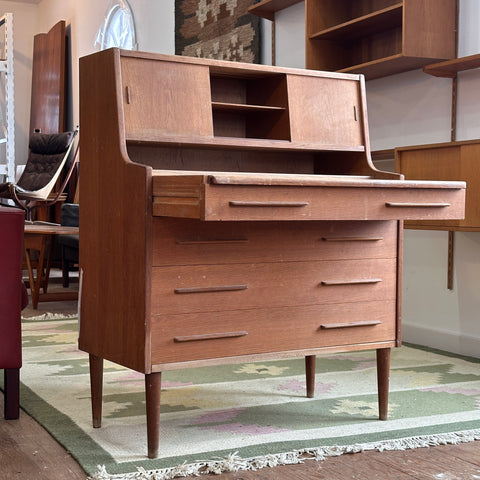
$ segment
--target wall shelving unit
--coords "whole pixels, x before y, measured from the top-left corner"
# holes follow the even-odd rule
[[[455,22],[456,0],[374,0],[358,0],[354,2],[347,0],[305,0],[306,68],[318,70],[337,71],[348,73],[363,73],[368,80],[422,67],[433,62],[455,58]],[[293,0],[265,0],[251,7],[250,12],[273,21],[275,12],[300,2]]]

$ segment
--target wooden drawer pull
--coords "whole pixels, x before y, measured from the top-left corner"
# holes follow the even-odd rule
[[[232,332],[215,333],[195,335],[180,336],[174,337],[174,341],[178,343],[182,342],[186,342],[206,340],[214,339],[231,338],[244,336],[249,335],[247,331],[236,331]]]
[[[231,291],[244,290],[248,288],[247,285],[225,285],[223,286],[197,287],[178,288],[174,289],[174,294],[181,294],[202,293],[209,293],[214,292]]]
[[[384,237],[380,236],[378,237],[322,237],[321,239],[322,241],[333,242],[344,242],[355,241],[353,242],[360,241],[379,241],[383,240]]]
[[[350,285],[363,284],[370,284],[383,282],[381,278],[368,278],[366,279],[353,279],[337,280],[325,281],[321,281],[321,285],[328,286]]]
[[[229,205],[233,207],[304,207],[309,205],[309,202],[305,201],[294,202],[278,201],[236,201],[234,200],[229,202]]]
[[[347,328],[354,327],[369,326],[373,326],[378,325],[382,323],[381,321],[360,321],[356,322],[347,322],[341,323],[321,324],[320,327],[322,329],[330,329]]]
[[[421,203],[401,202],[387,202],[384,204],[388,207],[393,207],[398,208],[396,207],[405,208],[443,208],[451,206],[451,204],[449,203]]]
[[[176,240],[176,244],[181,245],[207,244],[217,245],[224,244],[241,244],[248,243],[248,239],[242,239],[214,239],[208,240],[204,239],[194,240]]]

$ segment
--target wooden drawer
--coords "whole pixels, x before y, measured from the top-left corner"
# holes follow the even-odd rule
[[[373,258],[395,258],[397,254],[397,237],[398,223],[394,221],[332,222],[207,222],[190,219],[155,218],[153,226],[153,266],[203,264],[302,261]]]
[[[464,182],[410,182],[399,180],[378,180],[372,179],[307,175],[303,176],[273,175],[214,175],[154,175],[153,180],[153,215],[192,218],[210,221],[326,220],[360,220],[455,219],[464,217],[465,187]]]
[[[357,302],[371,300],[395,299],[396,293],[396,259],[367,259],[363,260],[294,262],[218,265],[205,265],[170,267],[154,267],[152,274],[152,295],[151,302],[153,314],[167,314],[200,312],[328,303]]]
[[[226,357],[241,355],[312,349],[331,346],[338,346],[385,341],[394,341],[396,333],[396,300],[302,306],[298,307],[265,308],[222,312],[196,313],[176,315],[157,315],[152,318],[152,364]]]

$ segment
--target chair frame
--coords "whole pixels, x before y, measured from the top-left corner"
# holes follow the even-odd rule
[[[34,209],[41,206],[48,207],[56,203],[64,191],[78,163],[79,142],[77,139],[77,143],[71,164],[61,186],[53,197],[52,199],[44,198],[35,198],[35,192],[31,192],[31,195],[26,195],[24,199],[17,193],[16,184],[10,182],[9,187],[10,199],[13,200],[16,205],[24,210],[28,221],[32,220],[32,213]],[[79,127],[77,126],[73,133],[74,135],[70,144],[64,156],[65,162],[71,151],[77,135],[79,131]],[[63,168],[62,166],[58,173],[59,175]]]

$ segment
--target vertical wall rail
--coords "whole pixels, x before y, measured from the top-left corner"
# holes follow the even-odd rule
[[[6,181],[15,182],[15,127],[14,104],[14,60],[13,29],[13,13],[5,13],[0,19],[0,29],[3,28],[4,36],[4,46],[2,59],[0,61],[0,75],[4,77],[4,97],[5,103],[4,107],[5,115],[5,124],[1,126],[4,132],[0,132],[0,136],[5,135],[0,139],[0,143],[5,143],[5,163],[0,165],[0,174],[5,175]]]

